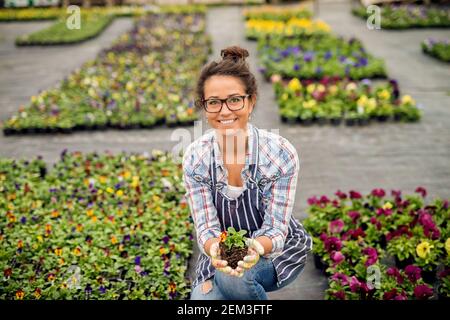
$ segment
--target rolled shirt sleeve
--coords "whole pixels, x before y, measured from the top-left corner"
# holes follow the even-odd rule
[[[220,224],[217,215],[217,211],[213,203],[211,191],[209,186],[205,182],[196,180],[194,177],[193,170],[194,156],[191,152],[192,148],[188,148],[183,158],[183,180],[186,191],[185,195],[190,208],[191,215],[193,219],[197,235],[198,246],[201,253],[206,254],[203,247],[208,239],[219,237],[221,232]]]
[[[271,187],[271,198],[265,210],[264,221],[261,227],[253,233],[252,238],[256,238],[262,236],[268,236],[272,241],[272,251],[265,257],[274,257],[278,255],[282,252],[289,229],[289,224],[291,217],[294,204],[298,176],[300,164],[297,152],[293,146],[285,139],[282,143],[282,150],[276,160],[280,169],[279,176],[274,182]]]

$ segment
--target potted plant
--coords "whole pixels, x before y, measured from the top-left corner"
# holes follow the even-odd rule
[[[220,255],[223,260],[227,261],[229,266],[234,269],[238,266],[238,262],[242,260],[248,254],[248,249],[245,243],[245,239],[244,235],[248,232],[245,230],[236,231],[233,227],[230,227],[225,231],[221,233],[219,247],[220,251]]]

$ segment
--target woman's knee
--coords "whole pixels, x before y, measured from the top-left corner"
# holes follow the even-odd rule
[[[197,285],[192,291],[190,300],[221,300],[224,298],[223,297],[219,290],[215,286],[214,282],[211,280],[206,280],[206,281]]]

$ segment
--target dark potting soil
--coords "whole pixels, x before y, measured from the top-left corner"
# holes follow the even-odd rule
[[[222,260],[226,260],[228,262],[228,266],[229,266],[234,269],[238,266],[238,262],[242,260],[247,255],[248,249],[247,247],[243,248],[232,247],[230,250],[227,248],[223,242],[222,241],[219,245],[220,251],[220,255]]]

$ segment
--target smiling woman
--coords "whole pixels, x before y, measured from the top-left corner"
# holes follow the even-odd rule
[[[245,60],[249,55],[247,50],[234,46],[221,51],[222,60],[209,63],[203,68],[198,81],[196,106],[204,111],[204,116],[213,130],[203,135],[188,147],[183,159],[183,178],[201,253],[197,264],[191,299],[262,299],[267,299],[267,292],[279,289],[294,281],[304,268],[307,254],[312,248],[311,238],[300,223],[292,215],[299,168],[299,160],[295,148],[283,137],[258,128],[249,123],[250,116],[254,111],[257,98],[257,82]],[[249,235],[245,240],[245,254],[241,261],[226,261],[221,249],[221,236],[225,230],[234,230],[238,233]]]

